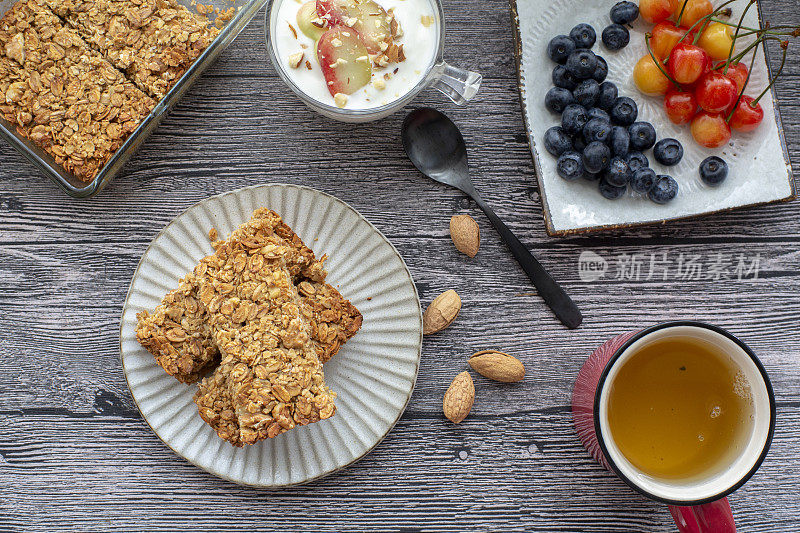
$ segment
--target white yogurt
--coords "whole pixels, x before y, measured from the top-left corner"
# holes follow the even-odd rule
[[[379,90],[380,82],[368,84],[348,97],[345,109],[370,109],[388,104],[403,96],[419,83],[436,59],[440,23],[435,6],[428,0],[375,0],[387,11],[394,8],[395,19],[399,22],[403,35],[395,41],[398,45],[402,44],[406,60],[399,63],[390,63],[387,67],[380,69],[373,67],[372,80],[383,80],[385,88]],[[278,12],[276,24],[271,33],[276,55],[290,79],[308,96],[324,104],[336,106],[334,99],[328,90],[315,53],[314,41],[300,31],[296,20],[297,12],[302,4],[299,0],[281,0],[279,6],[273,6]],[[290,67],[289,56],[302,51],[305,56],[300,66],[296,68]],[[306,59],[311,64],[310,70],[305,66]],[[290,27],[296,29],[296,38]],[[389,74],[388,80],[383,76]]]

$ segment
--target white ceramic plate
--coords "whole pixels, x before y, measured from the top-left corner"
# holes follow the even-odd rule
[[[274,487],[305,482],[330,473],[363,457],[382,440],[401,416],[411,396],[418,370],[422,343],[422,316],[417,292],[408,269],[395,248],[371,223],[344,202],[314,189],[290,185],[272,184],[245,188],[203,200],[173,220],[150,244],[134,275],[123,310],[120,335],[122,365],[131,393],[143,416],[156,434],[175,452],[201,468],[230,481],[261,487]],[[363,328],[324,366],[325,380],[337,395],[335,416],[240,449],[224,441],[200,418],[192,398],[197,386],[181,384],[165,373],[135,339],[136,312],[152,309],[201,258],[213,252],[207,234],[212,227],[225,237],[261,206],[276,210],[318,257],[327,253],[328,280],[363,313]]]
[[[630,45],[618,52],[609,51],[601,44],[600,33],[610,23],[609,12],[615,0],[512,0],[516,30],[521,99],[549,233],[555,235],[632,226],[695,216],[735,208],[792,199],[794,192],[791,169],[772,92],[761,100],[765,114],[764,123],[754,132],[746,135],[734,132],[730,145],[720,150],[706,150],[694,142],[688,127],[672,125],[663,112],[663,98],[648,97],[641,94],[630,79],[633,66],[646,52],[643,35],[653,27],[641,19],[635,22]],[[614,201],[603,198],[597,189],[597,182],[566,182],[556,174],[554,158],[544,150],[542,141],[546,130],[560,122],[560,117],[552,114],[544,106],[545,93],[552,87],[551,73],[555,65],[546,54],[547,42],[558,34],[567,34],[577,23],[587,22],[595,28],[598,38],[593,50],[605,58],[609,66],[608,80],[618,85],[620,96],[632,97],[639,106],[639,119],[654,123],[659,138],[675,137],[684,145],[685,155],[681,163],[673,168],[662,167],[654,161],[651,149],[646,154],[657,173],[671,174],[680,185],[679,196],[667,205],[658,205],[629,190],[626,196]],[[710,155],[721,155],[730,165],[730,174],[725,183],[717,188],[707,187],[699,178],[699,163]],[[752,75],[750,94],[757,94],[766,86],[768,78],[767,64],[761,51]],[[757,9],[750,9],[745,20],[750,27],[760,24]],[[748,0],[740,0],[732,5],[734,13],[730,20],[737,20]]]

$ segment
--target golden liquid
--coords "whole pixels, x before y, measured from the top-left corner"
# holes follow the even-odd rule
[[[657,478],[680,479],[697,478],[723,467],[738,455],[752,431],[752,398],[746,378],[728,355],[715,347],[692,338],[669,338],[656,341],[641,348],[622,365],[609,393],[608,414],[610,433],[622,453],[638,470]]]

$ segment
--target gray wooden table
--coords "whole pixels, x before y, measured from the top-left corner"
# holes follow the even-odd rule
[[[484,74],[482,91],[471,105],[458,109],[430,90],[415,103],[443,107],[461,127],[470,146],[471,169],[479,188],[497,212],[576,298],[587,317],[581,330],[567,331],[551,316],[478,210],[461,194],[423,179],[404,157],[398,136],[403,113],[375,124],[353,127],[326,121],[309,111],[282,85],[267,61],[263,40],[263,15],[257,18],[172,113],[113,184],[91,201],[70,200],[6,144],[0,143],[0,418],[0,530],[323,530],[466,531],[495,530],[645,532],[674,530],[666,509],[639,496],[589,459],[573,432],[569,407],[572,383],[585,357],[594,347],[615,334],[670,319],[701,319],[732,330],[752,346],[772,376],[778,403],[778,422],[773,448],[758,474],[730,499],[741,531],[800,532],[800,250],[800,201],[640,230],[556,239],[545,234],[536,182],[520,113],[507,0],[446,1],[449,60]],[[455,288],[464,300],[462,315],[449,330],[425,340],[419,379],[407,412],[382,444],[359,463],[311,485],[276,491],[252,490],[217,479],[174,455],[147,427],[130,398],[120,366],[118,333],[120,312],[132,273],[147,244],[176,214],[209,195],[267,181],[306,184],[338,196],[367,216],[398,248],[409,264],[424,305],[444,289]],[[496,347],[521,357],[529,372],[524,382],[508,387],[477,378],[478,397],[471,416],[456,428],[441,415],[441,395],[471,352]],[[800,168],[800,63],[794,55],[777,89],[794,168]],[[448,220],[454,213],[470,213],[480,222],[484,237],[480,254],[473,261],[456,252],[448,236]],[[578,257],[588,249],[606,258],[610,268],[603,280],[588,283],[579,278]],[[796,0],[763,0],[768,20],[800,23]],[[638,279],[621,266],[633,254],[644,262]],[[728,266],[728,279],[707,275],[717,262]],[[648,276],[651,258],[655,258],[655,275]]]

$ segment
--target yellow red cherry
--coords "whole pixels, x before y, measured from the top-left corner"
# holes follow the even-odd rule
[[[714,61],[719,61],[728,58],[733,40],[731,28],[725,24],[714,22],[709,25],[701,35],[697,43],[700,47],[707,51]]]
[[[640,59],[636,64],[633,70],[633,80],[638,89],[643,93],[649,95],[656,95],[665,94],[671,83],[658,67],[649,54],[647,54]]]

